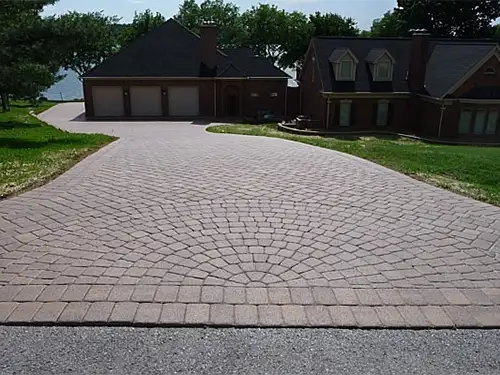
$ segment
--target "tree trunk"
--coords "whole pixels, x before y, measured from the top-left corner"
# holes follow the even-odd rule
[[[3,111],[6,112],[10,111],[9,98],[8,94],[4,93],[1,93],[0,96],[1,96],[2,106]]]

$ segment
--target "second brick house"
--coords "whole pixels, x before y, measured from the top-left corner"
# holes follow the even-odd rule
[[[406,131],[429,136],[446,138],[473,137],[496,139],[500,137],[499,113],[500,109],[500,51],[496,41],[484,40],[433,39],[424,32],[416,32],[411,38],[316,37],[312,39],[299,77],[301,92],[300,112],[318,120],[322,127],[332,131],[379,130]]]

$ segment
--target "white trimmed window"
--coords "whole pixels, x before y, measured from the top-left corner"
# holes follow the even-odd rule
[[[385,100],[382,100],[378,102],[377,106],[377,110],[376,125],[379,126],[385,126],[388,124],[389,108],[389,101]]]
[[[350,126],[351,118],[351,101],[342,101],[340,102],[339,119],[339,126],[344,126],[342,127]]]
[[[491,108],[488,114],[488,117],[486,125],[485,134],[489,135],[496,134],[497,130],[498,116],[498,109],[496,108]]]
[[[389,61],[380,61],[377,65],[377,78],[380,80],[389,79],[390,77],[390,75],[391,65]]]
[[[340,61],[337,65],[336,78],[339,81],[354,81],[355,79],[355,63],[352,59],[348,58],[344,58],[344,59]]]
[[[459,134],[469,134],[470,132],[470,128],[472,117],[472,109],[470,108],[462,108],[459,123]]]

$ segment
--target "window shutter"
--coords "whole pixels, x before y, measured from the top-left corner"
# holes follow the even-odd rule
[[[352,126],[356,125],[356,105],[354,101],[352,101],[351,104],[351,111],[350,122],[350,126]]]
[[[393,125],[393,119],[394,107],[394,103],[392,102],[390,102],[388,106],[388,112],[387,125],[389,126]]]
[[[377,121],[378,105],[377,101],[372,104],[372,111],[371,124],[375,126]]]
[[[334,106],[335,112],[335,113],[333,117],[333,126],[338,126],[340,121],[340,103],[341,102],[337,101]]]

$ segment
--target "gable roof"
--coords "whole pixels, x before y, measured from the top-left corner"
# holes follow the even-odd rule
[[[353,37],[314,37],[311,42],[316,54],[324,92],[409,92],[407,77],[409,68],[411,49],[411,38],[375,38]],[[458,82],[469,73],[474,66],[497,47],[496,41],[483,40],[429,39],[429,53],[425,81],[425,87],[428,94],[435,97],[441,97]],[[339,58],[347,51],[351,52],[360,62],[356,66],[356,76],[354,82],[346,82],[336,81],[331,62],[331,55]],[[393,69],[393,80],[389,82],[374,82],[370,65],[385,54],[389,55],[394,62]]]
[[[425,88],[429,95],[436,97],[442,97],[478,63],[496,47],[495,42],[487,43],[468,43],[465,41],[461,43],[451,42],[437,42],[434,46],[433,50],[428,61],[425,80]]]
[[[110,77],[173,77],[191,78],[210,77],[256,77],[263,78],[268,77],[289,79],[287,74],[262,57],[257,57],[248,49],[243,49],[237,53],[233,50],[223,51],[217,49],[218,65],[215,70],[208,69],[202,62],[201,55],[201,41],[199,36],[193,33],[172,18],[142,37],[134,41],[129,45],[83,75],[84,78]]]
[[[370,50],[370,51],[364,60],[370,63],[374,63],[376,62],[385,55],[389,57],[394,64],[395,60],[385,48],[374,48]]]
[[[233,66],[243,73],[244,76],[253,77],[270,77],[291,78],[290,76],[274,65],[264,57],[256,54],[251,48],[235,48],[233,49],[224,49],[223,52],[227,56],[226,60],[230,61]]]

